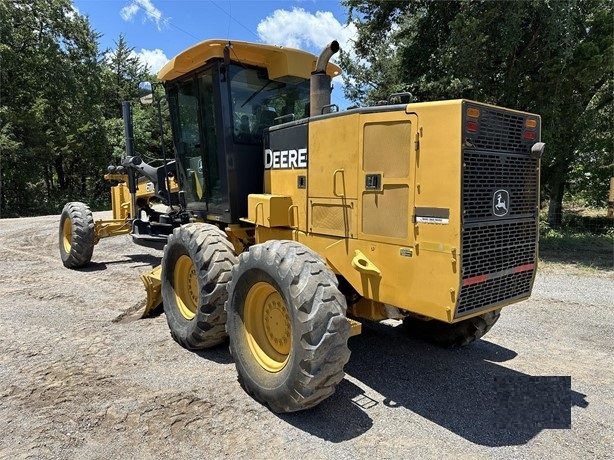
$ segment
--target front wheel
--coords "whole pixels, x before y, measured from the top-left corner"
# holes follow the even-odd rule
[[[161,286],[164,310],[171,334],[174,340],[184,347],[192,350],[208,348],[221,343],[226,339],[225,325],[226,317],[224,306],[227,296],[226,284],[230,281],[231,270],[236,261],[232,245],[227,239],[225,233],[212,225],[200,223],[192,223],[174,229],[173,234],[169,236],[164,252],[162,263]]]
[[[64,266],[71,269],[84,267],[90,262],[93,254],[95,234],[93,216],[89,207],[83,203],[79,202],[70,202],[65,205],[61,214],[59,230],[59,249],[61,258]]]
[[[337,288],[337,279],[318,254],[300,244],[290,241],[270,241],[252,247],[240,256],[238,265],[233,269],[227,304],[227,331],[230,338],[230,349],[236,364],[239,380],[248,393],[277,412],[292,412],[312,407],[331,395],[344,375],[343,368],[351,355],[346,343],[350,335],[350,326],[345,316],[346,308],[345,298]]]

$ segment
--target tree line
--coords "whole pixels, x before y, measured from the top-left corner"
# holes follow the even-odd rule
[[[359,103],[374,103],[398,92],[411,92],[418,101],[465,98],[540,114],[542,118],[542,139],[546,144],[546,152],[542,162],[542,199],[549,204],[549,224],[554,227],[560,226],[563,197],[570,193],[588,204],[603,206],[607,198],[609,179],[614,173],[613,141],[614,51],[614,20],[611,0],[560,0],[488,1],[466,0],[433,1],[427,0],[392,0],[383,2],[375,0],[344,0],[351,22],[356,25],[358,32],[353,54],[343,55],[342,66],[351,77],[345,96]]]
[[[347,76],[346,97],[360,104],[373,104],[393,93],[410,91],[418,101],[464,98],[542,114],[542,137],[548,146],[542,164],[542,198],[549,206],[551,226],[560,226],[563,197],[570,193],[591,205],[603,205],[613,168],[614,64],[614,20],[610,0],[553,0],[498,1],[466,0],[433,1],[425,0],[344,0],[349,22],[355,23],[358,33],[351,53],[342,53],[341,63]],[[108,206],[108,186],[102,177],[109,164],[117,164],[124,151],[121,101],[136,100],[137,82],[154,78],[120,35],[113,50],[99,50],[99,34],[92,29],[87,18],[76,13],[70,0],[7,0],[0,2],[0,217],[58,213],[67,200],[87,201],[95,208]],[[158,126],[153,109],[134,104],[135,134],[138,152],[150,160],[158,158]]]
[[[122,36],[118,37],[113,50],[100,50],[98,44],[100,35],[92,29],[88,19],[74,11],[71,0],[15,0],[0,2],[0,218],[59,213],[66,201],[84,201],[96,208],[109,208],[108,184],[102,177],[110,164],[118,164],[125,147],[121,105],[123,100],[136,100],[139,81],[153,78]],[[133,104],[137,153],[150,159],[158,157],[158,125],[152,108]]]

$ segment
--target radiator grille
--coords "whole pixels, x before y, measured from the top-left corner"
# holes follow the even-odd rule
[[[523,140],[523,131],[528,115],[479,106],[480,113],[477,132],[472,133],[465,129],[465,142],[462,153],[462,206],[461,271],[463,280],[456,311],[456,317],[461,317],[530,295],[536,264],[538,224],[537,220],[539,181],[539,160],[530,156],[530,148],[535,141],[530,142]],[[498,192],[502,192],[506,212],[502,213],[499,204]],[[537,126],[537,140],[540,131]]]
[[[509,193],[509,209],[506,217],[517,217],[531,215],[537,212],[538,182],[538,160],[524,155],[500,154],[475,151],[466,149],[463,156],[463,214],[465,221],[486,219],[494,217],[494,194],[497,190],[504,189]]]
[[[508,301],[528,296],[531,291],[533,275],[533,270],[519,273],[513,273],[477,284],[462,287],[456,317],[460,317]]]
[[[500,272],[529,264],[535,263],[537,238],[537,222],[533,220],[523,222],[489,223],[465,229],[462,236],[462,250],[463,258],[462,271],[463,279]]]
[[[523,140],[522,135],[525,117],[521,114],[492,109],[484,107],[480,107],[481,114],[479,122],[479,130],[475,133],[469,133],[465,136],[467,145],[479,150],[484,150],[504,152],[529,153],[533,142]]]

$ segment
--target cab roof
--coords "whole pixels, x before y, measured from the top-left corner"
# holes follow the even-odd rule
[[[307,52],[296,49],[273,45],[260,44],[247,42],[213,39],[201,42],[183,51],[169,61],[158,73],[158,80],[165,82],[176,79],[204,65],[210,60],[224,58],[224,48],[230,44],[230,60],[244,64],[267,68],[270,80],[289,81],[296,77],[303,78],[309,78],[311,73],[315,68],[317,56]],[[326,71],[329,76],[334,77],[341,74],[341,68],[329,62]]]

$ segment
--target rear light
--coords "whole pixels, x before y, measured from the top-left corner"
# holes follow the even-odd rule
[[[524,139],[532,141],[536,140],[536,132],[534,131],[524,131],[523,136]]]
[[[465,113],[465,114],[468,119],[466,122],[466,131],[472,133],[476,133],[479,129],[479,125],[478,120],[481,114],[480,108],[474,107],[467,107]]]
[[[537,126],[537,120],[535,119],[527,119],[525,122],[525,127],[528,128],[536,128]]]
[[[467,131],[474,133],[478,131],[479,125],[476,121],[467,121],[466,126]]]
[[[469,107],[466,112],[467,116],[471,118],[479,118],[480,114],[480,110],[477,108],[473,107]]]

